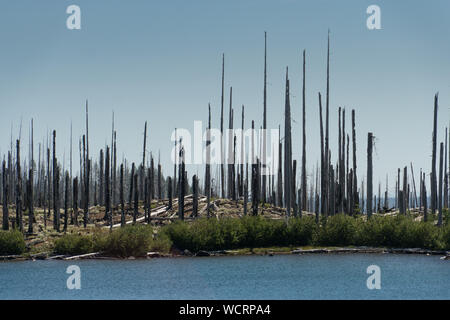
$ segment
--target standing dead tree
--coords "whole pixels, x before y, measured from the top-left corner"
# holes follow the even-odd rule
[[[325,162],[325,167],[324,174],[326,178],[327,182],[325,186],[325,194],[327,195],[327,199],[329,203],[326,207],[331,209],[331,201],[334,201],[329,194],[332,191],[329,191],[329,179],[330,175],[329,171],[330,165],[330,161],[329,136],[329,69],[330,63],[329,65],[330,42],[330,32],[328,29],[327,50],[327,69],[326,92],[326,108],[325,141],[325,148],[324,153],[326,164]],[[306,207],[306,203],[303,202],[304,210]],[[335,211],[331,211],[333,215]],[[330,213],[326,212],[327,216]],[[334,203],[333,206],[334,209]]]
[[[198,184],[198,180],[196,175],[194,175],[192,179],[193,195],[193,204],[192,213],[192,217],[197,217],[198,213],[198,205],[199,195]]]
[[[168,190],[167,189],[168,195],[168,201],[167,210],[171,210],[173,207],[173,188],[172,179],[169,175],[168,180],[168,184],[167,186]],[[150,204],[151,205],[151,202],[150,200]],[[150,214],[149,219],[151,216]],[[150,208],[152,207],[150,206]]]
[[[125,225],[125,213],[124,194],[124,166],[125,165],[121,164],[120,169],[120,195],[121,213],[121,227],[124,227]]]
[[[439,177],[439,184],[438,205],[438,221],[437,225],[442,227],[442,222],[443,222],[442,218],[442,214],[443,210],[442,209],[443,201],[442,196],[443,198],[443,159],[444,147],[444,143],[440,142],[440,156]]]
[[[373,172],[372,161],[373,139],[373,135],[370,131],[368,134],[367,161],[367,213],[368,218],[370,218],[372,214],[373,208],[372,202],[373,200],[373,195],[372,190],[373,184],[372,185]]]
[[[224,153],[224,148],[223,144],[224,136],[224,53],[222,56],[222,84],[221,105],[221,122],[220,126],[221,134],[220,146],[221,168],[221,190],[222,198],[225,198],[225,183],[224,164],[225,160]],[[208,214],[209,212],[209,206],[208,208]]]
[[[328,201],[326,191],[327,180],[326,172],[326,168],[325,168],[327,161],[325,158],[324,141],[323,123],[322,114],[322,104],[321,95],[319,91],[318,95],[319,101],[319,106],[320,128],[320,137],[321,169],[321,210],[321,214],[324,215],[327,213],[327,207]],[[316,217],[316,222],[318,222],[318,217]]]
[[[33,171],[32,166],[30,170],[29,168],[28,190],[28,212],[28,234],[33,234],[33,223],[35,219],[34,210],[34,203],[33,190],[34,184]]]
[[[432,139],[432,155],[431,178],[431,210],[432,214],[435,214],[436,210],[436,199],[437,189],[436,191],[437,186],[436,181],[437,183],[436,170],[436,157],[437,135],[437,124],[438,102],[438,94],[436,94],[434,98],[434,115]]]
[[[282,171],[282,151],[281,134],[280,125],[279,128],[279,137],[278,146],[279,144],[278,151],[278,162],[277,183],[277,203],[276,201],[277,206],[282,207],[283,205],[283,192]]]
[[[286,81],[285,104],[285,150],[284,168],[285,170],[284,177],[285,184],[284,188],[285,200],[286,214],[289,218],[291,211],[291,199],[292,177],[292,160],[291,137],[291,122],[290,99],[290,93],[288,73],[288,68],[286,68]]]
[[[184,207],[185,187],[186,183],[185,182],[185,176],[186,178],[185,171],[185,170],[184,147],[182,146],[181,145],[180,153],[180,157],[181,163],[179,167],[179,185],[178,190],[179,188],[178,205],[178,215],[180,220],[184,220]]]
[[[57,168],[56,147],[56,132],[54,129],[53,134],[53,207],[54,211],[53,220],[53,226],[55,230],[58,230],[59,218],[59,209],[57,209],[57,194],[59,189],[57,187],[57,179],[58,181],[57,172]]]
[[[265,43],[264,44],[264,83],[263,114],[263,133],[262,131],[263,137],[262,146],[263,150],[262,161],[263,170],[262,183],[262,190],[261,198],[264,204],[266,201],[266,175],[265,173],[267,161],[267,154],[266,156],[267,148],[267,135],[266,131],[267,127],[267,34],[265,31],[264,36]]]
[[[107,221],[112,221],[111,217],[112,217],[111,205],[110,180],[110,149],[107,145],[106,150],[105,173],[105,212],[104,219]]]
[[[211,189],[211,171],[210,167],[211,157],[211,107],[209,103],[208,106],[208,126],[206,144],[206,168],[205,177],[205,191],[207,198],[207,216],[209,219],[210,215],[210,211]],[[222,178],[223,176],[223,164],[222,162],[221,166]],[[223,95],[222,97],[222,112],[223,110]],[[223,189],[223,184],[222,187],[222,193],[224,192]]]
[[[63,231],[66,232],[67,230],[68,219],[69,209],[69,199],[70,201],[69,195],[70,181],[70,177],[68,172],[66,172],[65,178],[65,182],[64,209],[64,224]]]
[[[302,176],[301,188],[302,192],[302,203],[306,203],[306,190],[307,186],[306,167],[306,101],[305,85],[306,78],[305,80],[306,66],[306,53],[303,49],[303,75],[302,98]]]
[[[5,230],[9,230],[9,213],[8,209],[9,197],[9,189],[8,174],[6,168],[6,162],[7,161],[3,160],[2,165],[2,171],[3,201],[3,212],[2,229]],[[45,211],[44,214],[45,216]]]

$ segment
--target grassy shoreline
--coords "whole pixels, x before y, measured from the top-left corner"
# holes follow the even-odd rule
[[[93,229],[90,233],[73,232],[62,235],[52,234],[38,245],[29,243],[26,245],[22,234],[17,231],[0,232],[0,256],[9,256],[21,259],[44,259],[50,256],[75,256],[100,252],[102,257],[126,258],[131,257],[147,257],[149,252],[153,252],[150,257],[162,256],[242,254],[333,253],[369,252],[379,253],[408,253],[445,254],[450,248],[450,227],[446,220],[443,227],[436,227],[432,221],[428,222],[416,221],[414,217],[402,216],[376,216],[367,221],[363,216],[352,217],[344,215],[335,215],[316,223],[313,217],[309,217],[272,220],[261,217],[252,217],[212,219],[203,218],[190,222],[179,221],[160,227],[145,225],[132,225],[110,231],[102,228]],[[420,248],[414,250],[407,248]]]

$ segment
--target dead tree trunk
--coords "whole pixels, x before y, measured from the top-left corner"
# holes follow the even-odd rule
[[[356,153],[356,140],[355,119],[355,111],[353,108],[352,113],[352,141],[353,149],[352,147],[353,157],[353,187],[352,185],[353,193],[353,205],[350,211],[352,213],[354,213],[354,209],[358,204],[359,200],[358,193],[357,189],[358,189],[357,179],[356,168],[357,170]]]
[[[442,216],[442,210],[443,198],[442,200],[443,192],[443,159],[444,147],[444,143],[440,142],[440,157],[439,176],[439,185],[438,204],[438,221],[437,225],[442,227],[442,221],[443,223]]]
[[[181,147],[180,154],[181,166],[180,164],[179,171],[179,188],[178,186],[179,191],[178,204],[179,202],[178,212],[179,218],[180,220],[184,220],[184,207],[185,187],[185,172],[184,147]]]
[[[67,230],[68,219],[69,203],[69,191],[70,181],[70,177],[68,172],[66,172],[65,181],[65,193],[64,212],[64,224],[63,231],[66,232]]]
[[[407,186],[408,182],[407,184],[408,179],[407,178],[407,168],[405,165],[403,172],[403,205],[402,203],[403,212],[401,213],[406,214],[407,206],[408,202],[407,201],[407,194],[408,196]]]
[[[133,180],[134,188],[134,201],[133,220],[133,224],[136,224],[136,222],[138,214],[139,199],[138,182],[138,174],[134,174]]]
[[[446,126],[445,135],[445,142],[444,161],[444,193],[443,197],[444,197],[443,201],[443,205],[446,210],[448,207],[448,182],[447,163],[447,143],[448,133],[448,129]]]
[[[264,93],[263,102],[264,106],[263,115],[263,134],[262,149],[263,147],[262,162],[263,171],[262,180],[262,190],[261,199],[265,204],[266,200],[266,176],[265,171],[266,169],[267,159],[266,155],[267,149],[266,143],[267,135],[266,131],[267,127],[267,70],[267,35],[265,31],[264,36],[265,41],[264,52]]]
[[[277,187],[277,206],[282,208],[283,204],[283,196],[282,189],[283,191],[282,172],[282,147],[280,131],[280,126],[279,128],[279,140],[278,145],[279,143],[278,154],[278,168]]]
[[[297,197],[296,186],[296,173],[297,161],[295,160],[293,160],[292,183],[292,189],[291,187],[292,192],[292,196],[293,212],[294,217],[297,217],[298,215]]]
[[[411,170],[411,174],[413,183],[414,197],[415,204],[414,207],[417,207],[418,202],[417,199],[416,187],[415,182],[414,173],[413,169],[412,162],[410,164]]]
[[[73,200],[72,198],[73,204],[74,222],[75,226],[79,227],[78,226],[78,187],[79,183],[78,181],[78,177],[74,177],[76,178],[73,181]]]
[[[232,188],[233,182],[232,171],[234,163],[233,162],[233,137],[232,133],[233,125],[233,119],[232,98],[232,87],[230,87],[230,94],[229,115],[229,122],[228,143],[228,159],[227,164],[228,162],[227,169],[227,195],[228,199],[231,199],[232,193]]]
[[[132,166],[130,179],[129,196],[129,202],[128,200],[129,208],[133,207],[132,206],[132,202],[134,193],[134,185],[135,168],[135,164],[133,161]]]
[[[33,170],[32,167],[29,171],[28,185],[27,189],[28,197],[28,234],[32,234],[33,232],[34,211],[33,192]]]
[[[286,81],[285,104],[285,157],[284,161],[285,175],[284,182],[285,180],[285,200],[286,214],[289,218],[291,209],[291,195],[292,173],[292,160],[291,137],[291,123],[290,100],[290,95],[288,74],[288,70],[286,67]]]
[[[368,218],[370,218],[372,214],[373,207],[372,203],[373,199],[372,186],[373,169],[372,165],[372,161],[373,139],[373,135],[370,131],[368,134],[367,161],[367,214]]]
[[[54,129],[53,134],[53,206],[54,210],[53,225],[55,230],[59,229],[58,228],[57,226],[58,224],[59,214],[57,214],[57,203],[56,205],[57,199],[57,187],[56,189],[57,183],[57,168],[56,147],[56,132]]]
[[[109,221],[111,221],[112,212],[111,211],[111,203],[110,182],[110,149],[107,145],[106,150],[105,173],[105,211],[104,220]]]
[[[198,215],[198,203],[199,195],[198,184],[198,180],[196,175],[194,175],[192,180],[193,194],[193,202],[192,217],[197,217]]]
[[[434,100],[434,119],[433,123],[432,146],[432,156],[431,179],[431,210],[432,214],[435,214],[436,210],[436,196],[437,192],[436,187],[437,189],[436,179],[437,181],[436,172],[436,157],[437,135],[437,123],[438,101],[438,96],[436,93]]]
[[[7,230],[9,230],[9,211],[8,207],[9,201],[9,185],[6,167],[6,163],[3,159],[2,166],[2,175],[3,195],[3,212],[2,229],[6,231]],[[45,216],[45,211],[44,214]]]
[[[162,198],[162,169],[160,161],[160,156],[158,159],[158,173],[157,171],[158,179],[158,200],[161,200]]]
[[[211,171],[210,166],[211,158],[210,160],[211,154],[211,108],[209,103],[208,105],[208,125],[206,145],[206,161],[205,184],[205,191],[207,198],[207,217],[210,218],[210,210],[211,190]],[[223,175],[223,161],[221,165],[222,183],[222,196],[224,192]],[[222,120],[222,130],[223,128],[223,94],[222,97],[222,116],[221,114]],[[223,139],[222,135],[220,139]],[[223,81],[222,84],[223,86]]]
[[[336,211],[336,206],[335,208],[336,202],[335,185],[335,179],[333,165],[330,164],[330,174],[329,178],[330,192],[330,212],[329,210],[330,215],[334,215]]]
[[[426,223],[428,219],[427,206],[427,194],[425,178],[425,172],[423,175],[422,185],[423,199],[423,208],[424,220]]]
[[[172,179],[169,175],[168,180],[168,187],[167,185],[168,191],[168,203],[167,210],[171,210],[173,207],[173,188]],[[151,202],[150,200],[150,204],[151,206]]]
[[[99,161],[100,161],[99,165],[100,169],[99,178],[99,187],[100,201],[99,199],[100,206],[104,206],[104,153],[102,148],[100,151],[100,157]]]
[[[124,194],[124,166],[125,165],[121,164],[120,169],[120,195],[121,213],[121,227],[124,227],[125,225],[125,213]]]
[[[323,121],[322,116],[322,106],[321,95],[319,91],[318,95],[319,99],[319,107],[320,127],[320,131],[321,165],[321,209],[320,211],[323,216],[327,213],[327,198],[326,191],[327,179],[325,166],[327,161],[326,161],[325,157],[324,142]],[[318,217],[316,217],[316,220],[318,220]]]
[[[331,202],[331,195],[329,195],[329,182],[328,184],[330,174],[329,171],[330,166],[329,141],[329,64],[330,38],[329,36],[330,32],[328,29],[327,50],[327,69],[326,92],[326,106],[325,141],[325,147],[324,154],[326,163],[325,164],[325,170],[324,174],[326,178],[327,182],[325,188],[325,192],[328,198],[327,201]],[[306,204],[304,202],[302,207],[306,208]],[[330,205],[327,205],[327,208],[330,208]],[[334,212],[330,213],[334,215]]]
[[[224,148],[223,144],[224,136],[224,55],[223,53],[222,60],[222,84],[221,105],[221,123],[220,127],[221,133],[221,140],[220,144],[221,152],[220,150],[221,156],[221,195],[224,200],[225,196],[225,183],[224,164],[225,160],[224,153]],[[208,214],[209,212],[209,205],[208,207]]]
[[[246,216],[248,211],[248,176],[248,161],[246,164],[246,173],[244,189],[244,216]]]
[[[56,223],[56,228],[57,232],[60,232],[60,198],[61,200],[60,193],[60,168],[57,164],[56,168],[55,179],[56,181],[54,193],[55,193],[55,214],[54,212]]]
[[[307,176],[306,178],[306,101],[305,84],[306,56],[305,50],[303,50],[303,76],[302,99],[302,143],[302,178],[301,189],[303,193],[302,196],[302,203],[306,203]]]

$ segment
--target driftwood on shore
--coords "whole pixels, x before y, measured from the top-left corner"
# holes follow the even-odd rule
[[[101,252],[96,252],[92,253],[85,254],[74,256],[63,258],[63,260],[75,260],[79,259],[92,258],[97,256],[101,254]]]

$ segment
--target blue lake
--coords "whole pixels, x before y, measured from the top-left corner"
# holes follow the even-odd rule
[[[192,300],[203,299],[266,299],[285,300],[308,299],[450,299],[450,261],[440,260],[440,256],[383,254],[311,254],[307,255],[241,256],[226,257],[162,258],[143,260],[100,260],[0,262],[0,299],[160,299],[167,300],[188,299]],[[69,265],[78,265],[81,271],[81,290],[68,290],[66,282],[70,275],[65,271]],[[381,271],[381,290],[368,290],[366,283],[367,279],[370,275],[365,272],[370,265],[378,265]]]

